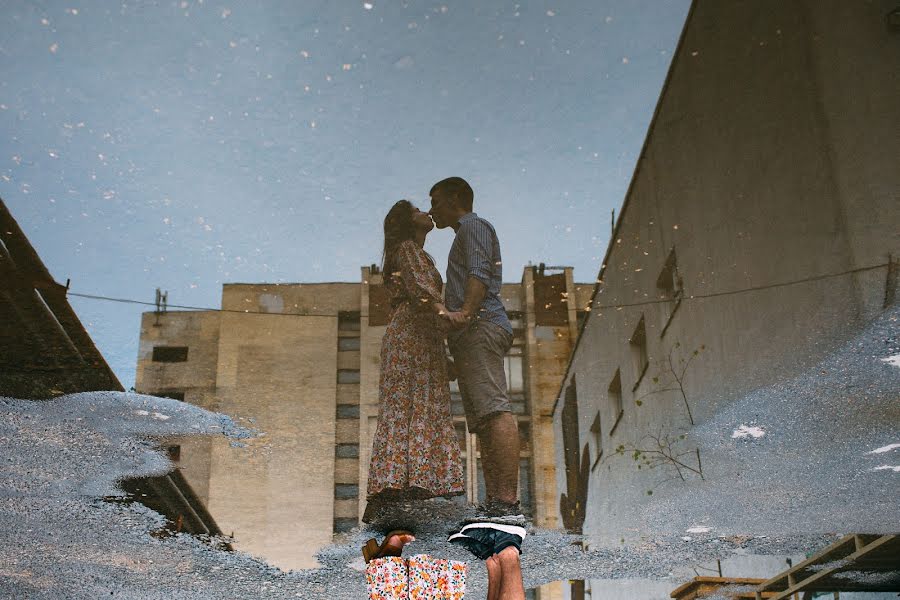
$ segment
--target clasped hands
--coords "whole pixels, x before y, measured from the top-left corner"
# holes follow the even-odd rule
[[[472,316],[464,311],[449,311],[441,304],[437,313],[440,318],[453,329],[463,329],[469,325],[472,320]]]

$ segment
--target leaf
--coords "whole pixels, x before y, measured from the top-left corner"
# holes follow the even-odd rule
[[[655,384],[659,383],[659,377],[657,376],[652,378],[652,382]]]
[[[652,496],[653,492],[652,490],[647,490],[647,494],[648,496]]]
[[[638,406],[642,406],[643,403],[642,400],[635,400],[635,404]]]

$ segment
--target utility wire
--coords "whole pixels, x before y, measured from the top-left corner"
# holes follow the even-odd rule
[[[841,277],[857,273],[888,267],[890,263],[881,264],[857,268],[836,273],[814,276],[785,282],[763,285],[727,291],[704,294],[683,295],[681,299],[686,300],[705,299],[740,294],[795,285],[827,279]],[[306,317],[337,317],[338,313],[322,313],[308,314],[286,313],[272,313],[260,311],[241,310],[178,305],[167,305],[167,308],[174,308],[187,310],[245,314],[255,314]],[[69,291],[67,295],[88,299],[157,307],[156,303],[124,298],[78,293]],[[587,310],[617,309],[649,305],[671,303],[674,299],[657,299],[631,303],[611,304],[595,306],[589,306]]]
[[[853,269],[837,273],[814,276],[790,281],[738,289],[729,291],[701,294],[683,295],[681,299],[703,299],[747,293],[755,291],[778,288],[827,279],[840,277],[852,274],[888,267],[891,263],[883,263],[875,265]],[[631,303],[615,304],[595,306],[590,310],[615,309],[673,302],[674,298],[668,298]]]

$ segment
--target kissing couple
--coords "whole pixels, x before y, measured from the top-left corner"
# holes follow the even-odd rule
[[[502,265],[499,241],[493,225],[473,211],[474,192],[469,184],[458,176],[437,182],[430,190],[430,206],[427,213],[405,199],[393,204],[384,221],[384,248],[382,272],[391,303],[391,316],[382,341],[378,420],[369,467],[365,522],[389,520],[391,508],[396,502],[465,494],[461,453],[451,414],[449,380],[457,378],[469,431],[478,435],[487,498],[476,510],[477,516],[462,525],[449,539],[487,561],[490,589],[492,584],[496,598],[517,597],[522,586],[519,559],[525,528],[518,500],[519,442],[517,422],[510,405],[504,361],[514,339],[511,324],[501,301]],[[381,545],[371,539],[363,549],[367,563],[399,558],[404,545],[414,539],[411,530],[390,531]],[[446,287],[432,257],[424,249],[426,237],[435,227],[456,232],[446,267]],[[422,555],[415,557],[427,569],[446,569],[446,579],[460,573],[453,561],[422,562]],[[370,593],[386,573],[374,568],[367,576]],[[405,571],[412,584],[412,558]],[[497,596],[502,588],[515,594]]]

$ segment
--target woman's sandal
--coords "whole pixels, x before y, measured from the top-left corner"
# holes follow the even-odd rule
[[[375,538],[369,539],[362,548],[362,552],[365,562],[367,563],[374,559],[392,556],[401,556],[403,548],[405,544],[401,542],[399,546],[389,543],[394,538],[400,536],[408,536],[414,540],[412,532],[405,530],[394,530],[387,533],[382,543],[379,545]]]

